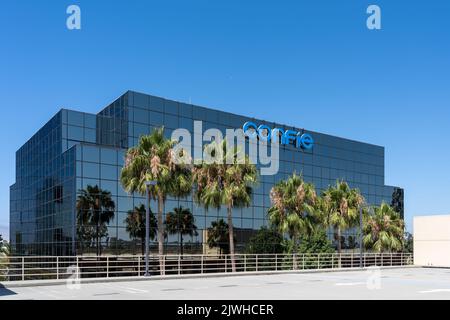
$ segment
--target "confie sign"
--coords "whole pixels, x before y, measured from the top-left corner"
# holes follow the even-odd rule
[[[284,145],[294,145],[298,148],[301,148],[307,150],[311,150],[314,145],[314,141],[311,135],[307,133],[303,133],[291,130],[284,130],[280,128],[275,128],[273,129],[266,125],[261,125],[257,126],[254,122],[246,122],[243,126],[243,131],[245,135],[251,139],[255,139],[257,138],[263,141],[270,142],[271,139],[278,138],[280,143]]]

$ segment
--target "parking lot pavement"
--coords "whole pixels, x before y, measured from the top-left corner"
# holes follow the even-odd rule
[[[450,299],[450,269],[412,268],[403,269],[379,269],[338,272],[260,275],[214,278],[176,279],[166,280],[115,282],[82,284],[78,287],[62,285],[12,288],[8,289],[0,286],[0,300],[7,299],[90,299],[109,300],[113,299],[152,300],[181,300],[185,299],[194,300],[270,300],[283,299],[292,300],[321,299]]]

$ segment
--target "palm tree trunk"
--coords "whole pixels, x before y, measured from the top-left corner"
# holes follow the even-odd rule
[[[100,254],[99,253],[99,227],[97,222],[96,229],[96,246],[97,258]]]
[[[160,193],[158,196],[158,251],[160,263],[160,274],[163,275],[165,274],[164,269],[164,256],[163,258],[164,252],[164,233],[163,212],[163,197]]]
[[[180,232],[180,248],[181,260],[183,257],[184,252],[183,247],[183,236]]]
[[[341,235],[341,229],[338,225],[337,230],[338,246],[337,245],[338,253],[338,267],[341,268],[341,254],[342,250]]]
[[[97,255],[99,258],[100,254],[99,248],[100,246],[100,238],[99,240],[100,233],[99,235],[100,227],[100,223],[102,207],[101,203],[101,199],[100,196],[97,200],[98,210],[97,222],[96,226],[97,230],[96,229],[97,243]]]
[[[292,234],[293,248],[293,269],[296,270],[298,269],[297,252],[297,238],[295,234],[293,236]]]
[[[80,245],[80,255],[83,255],[84,238],[84,232],[83,234],[84,229],[83,228],[85,227],[80,227],[80,231],[81,230],[77,236],[77,238],[76,238],[78,241]]]
[[[228,207],[228,219],[229,235],[230,253],[232,269],[232,272],[236,272],[235,254],[234,241],[234,233],[232,217],[232,208],[230,204]]]
[[[79,227],[80,229],[77,228],[77,232],[76,240],[80,245],[80,255],[83,255],[83,247],[84,237],[83,233],[84,229],[83,222],[83,211],[81,211],[81,217],[80,221],[77,221],[74,223],[78,225],[78,222],[81,226]],[[77,245],[75,241],[75,246]],[[79,233],[78,231],[79,229],[80,231]]]

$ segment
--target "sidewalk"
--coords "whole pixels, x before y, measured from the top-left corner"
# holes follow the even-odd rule
[[[117,282],[142,281],[172,280],[181,279],[213,278],[236,277],[243,276],[260,275],[293,274],[324,273],[369,270],[374,267],[370,267],[366,268],[346,268],[324,269],[294,270],[280,271],[267,271],[249,272],[227,273],[196,274],[176,275],[142,277],[120,277],[98,278],[83,278],[79,279],[81,284],[83,284]],[[71,284],[76,280],[74,279],[62,279],[58,280],[37,280],[9,281],[0,282],[0,287],[8,288],[32,287],[39,286],[53,286]],[[422,268],[413,265],[407,266],[390,266],[382,267],[377,267],[384,270],[391,269]]]

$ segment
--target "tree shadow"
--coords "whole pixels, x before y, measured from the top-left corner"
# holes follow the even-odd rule
[[[17,293],[7,288],[3,285],[0,282],[0,297],[8,296],[13,295],[17,295]]]

